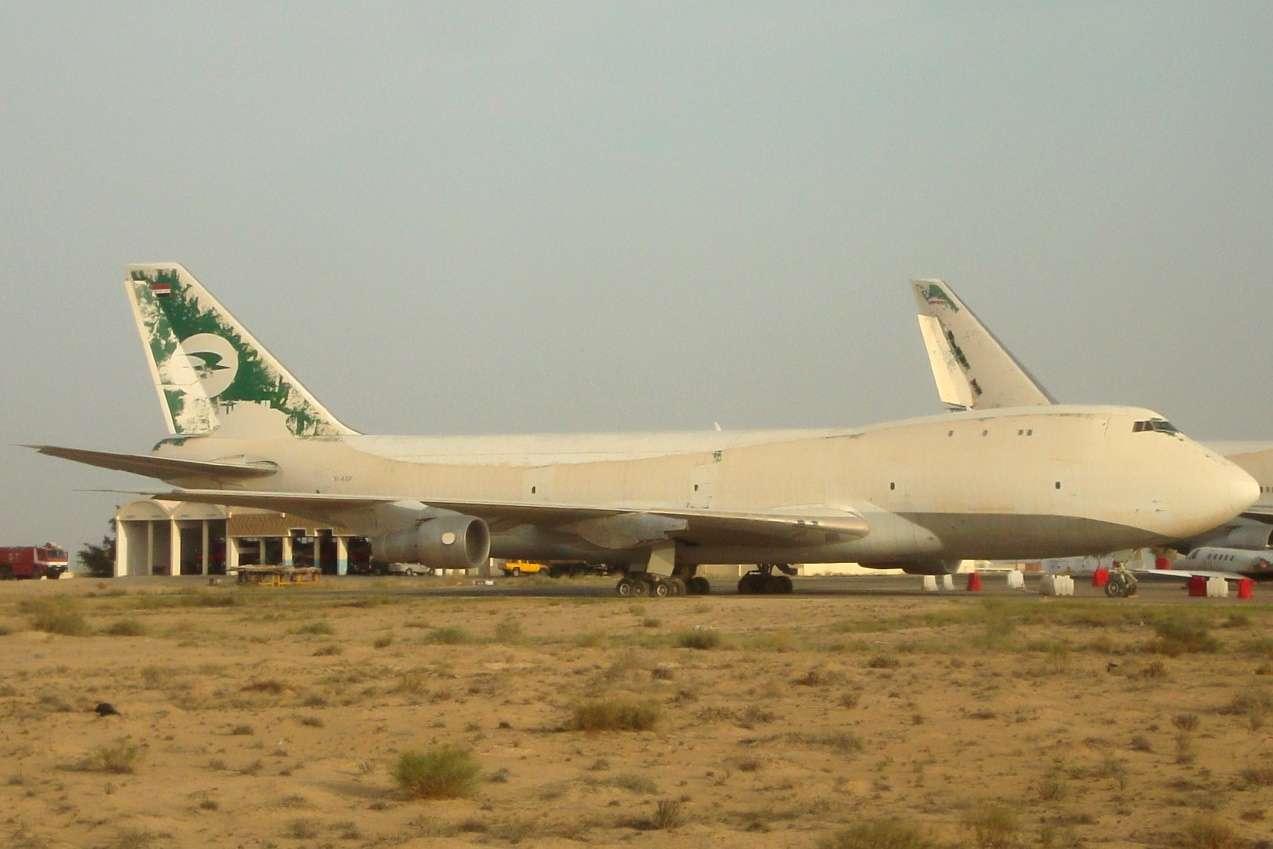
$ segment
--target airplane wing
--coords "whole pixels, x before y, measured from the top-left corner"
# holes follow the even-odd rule
[[[319,516],[388,504],[410,502],[471,515],[483,519],[496,528],[530,524],[549,526],[572,532],[603,547],[626,548],[660,540],[675,539],[690,543],[745,537],[767,540],[793,541],[805,537],[820,544],[833,534],[843,538],[860,538],[870,531],[865,519],[853,510],[822,507],[763,512],[735,512],[688,508],[577,505],[418,498],[389,495],[358,495],[286,492],[253,492],[237,490],[175,490],[164,493],[144,493],[158,500],[187,501],[257,508],[297,514]]]
[[[1055,400],[1047,391],[959,298],[949,284],[939,279],[912,280],[919,325],[941,401],[951,410],[982,409],[1055,404]]]
[[[168,480],[195,477],[209,477],[225,480],[241,480],[268,476],[276,473],[277,465],[268,461],[231,462],[227,461],[205,461],[173,458],[154,455],[80,449],[46,445],[24,445],[39,453],[99,467],[127,472],[143,476]]]
[[[1208,570],[1176,569],[1141,569],[1129,570],[1140,580],[1186,580],[1195,576],[1207,578],[1220,577],[1230,581],[1239,581],[1247,577],[1238,573]]]

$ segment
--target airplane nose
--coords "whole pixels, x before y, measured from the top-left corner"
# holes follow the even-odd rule
[[[1257,481],[1244,470],[1234,465],[1231,469],[1228,479],[1229,506],[1234,516],[1241,514],[1257,501],[1260,496],[1260,487]]]

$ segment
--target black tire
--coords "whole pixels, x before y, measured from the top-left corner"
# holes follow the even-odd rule
[[[1113,581],[1105,584],[1104,590],[1107,597],[1118,597],[1121,593]]]
[[[632,595],[638,597],[644,597],[650,594],[650,584],[643,578],[638,576],[629,578],[632,584],[633,590]]]
[[[522,574],[520,567],[514,567],[511,572],[513,577],[520,577]]]
[[[687,583],[687,590],[690,595],[705,595],[710,594],[710,582],[704,577],[695,576],[689,579]]]
[[[673,577],[666,580],[673,590],[672,595],[679,596],[683,596],[688,594],[688,588],[686,582],[682,579],[678,577]]]
[[[792,594],[794,587],[792,579],[786,575],[778,576],[779,593],[784,594]]]
[[[625,576],[617,582],[615,590],[617,595],[624,598],[636,595],[632,582]]]
[[[657,580],[650,589],[650,594],[655,597],[664,598],[675,594],[674,588],[669,582],[662,580]]]

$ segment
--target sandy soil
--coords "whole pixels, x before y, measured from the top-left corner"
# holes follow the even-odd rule
[[[310,588],[268,589],[89,580],[0,584],[0,845],[16,847],[411,847],[486,846],[817,847],[855,823],[879,817],[918,827],[938,846],[1267,846],[1273,831],[1273,607],[1265,603],[1128,601],[894,594],[620,600],[603,596],[464,598],[446,590],[404,593],[394,579],[345,579]],[[483,778],[471,798],[431,801],[404,798],[390,773],[400,753],[446,743],[471,748]],[[576,705],[595,699],[652,702],[661,712],[654,730],[586,732],[569,728]],[[1162,646],[1152,625],[1165,618],[1203,626]],[[106,772],[112,746],[137,747],[130,772]],[[660,801],[678,802],[680,817],[661,829],[654,815]],[[698,649],[678,645],[705,632],[720,636],[719,646]],[[83,637],[36,631],[35,626],[90,630]],[[91,709],[110,701],[123,716],[99,718]],[[1199,843],[1202,828],[1233,842]],[[1172,656],[1153,649],[1204,648]],[[1192,645],[1200,633],[1219,645]]]

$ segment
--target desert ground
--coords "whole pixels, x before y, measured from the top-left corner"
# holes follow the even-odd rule
[[[798,579],[795,595],[618,599],[603,580],[506,579],[493,588],[434,578],[341,578],[289,589],[209,585],[199,578],[7,582],[0,590],[0,845],[19,848],[282,847],[637,846],[646,847],[1171,847],[1177,849],[1273,846],[1273,613],[1264,584],[1253,601],[1186,599],[1177,588],[1152,588],[1131,600],[1110,600],[1081,585],[1082,598],[1058,599],[999,588],[1000,577],[981,594],[922,595],[918,578]],[[404,754],[435,752],[458,748],[471,773],[454,798],[421,798],[396,780]],[[109,702],[121,715],[97,716],[97,703]]]

